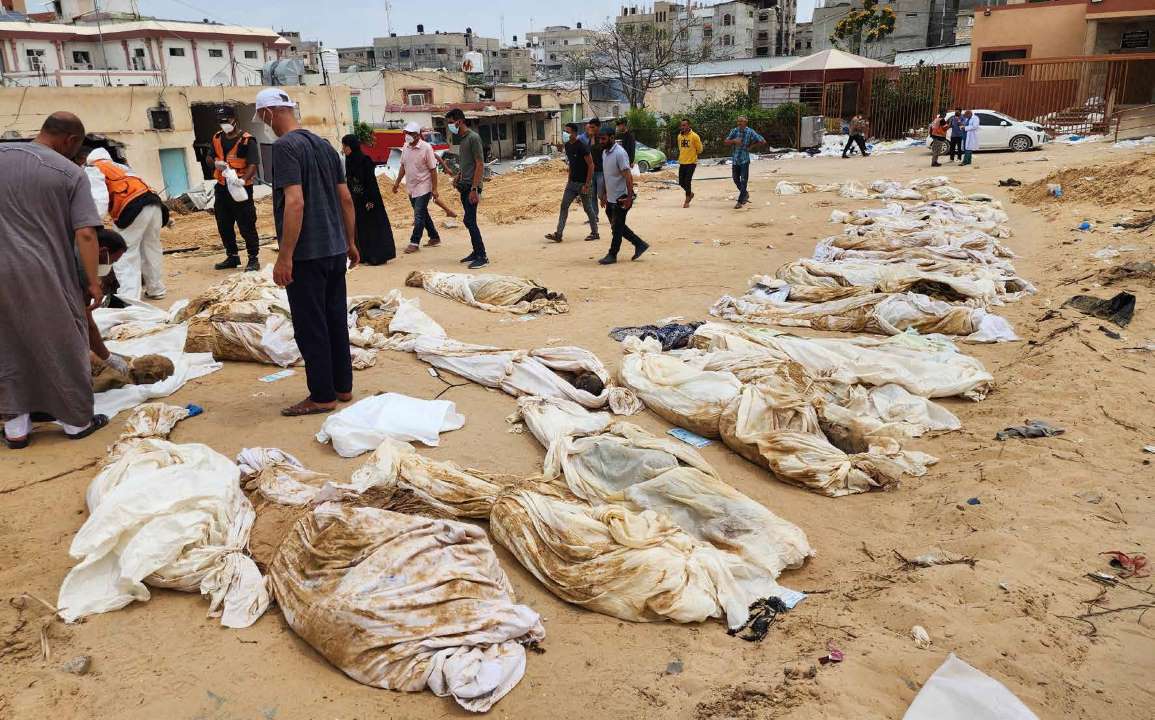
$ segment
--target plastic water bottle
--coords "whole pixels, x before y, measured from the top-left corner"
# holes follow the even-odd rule
[[[1049,193],[1053,196],[1057,198],[1062,197],[1062,190],[1061,185],[1057,184],[1048,184],[1047,187]]]

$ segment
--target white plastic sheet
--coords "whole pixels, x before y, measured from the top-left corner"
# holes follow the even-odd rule
[[[315,438],[322,443],[332,442],[335,451],[343,457],[353,457],[373,450],[387,438],[403,441],[417,441],[429,446],[438,446],[440,433],[459,429],[464,426],[465,417],[457,412],[454,402],[443,400],[424,400],[396,393],[386,393],[363,399],[327,417]]]
[[[902,720],[1038,720],[1037,716],[1003,684],[974,668],[951,653],[922,688],[904,715]]]
[[[148,586],[200,593],[210,599],[209,617],[219,617],[225,627],[247,627],[257,620],[270,603],[265,581],[245,549],[256,513],[239,487],[236,465],[203,444],[175,444],[154,436],[171,429],[170,413],[157,412],[157,406],[144,406],[129,420],[127,436],[111,448],[105,464],[86,492],[90,515],[73,540],[69,552],[79,562],[64,579],[57,604],[61,617],[70,623],[84,616],[115,610],[150,597]]]
[[[123,411],[152,400],[170,396],[191,380],[213,373],[221,369],[222,364],[214,360],[210,353],[187,353],[183,351],[187,329],[186,325],[175,325],[164,331],[124,341],[107,341],[106,346],[113,352],[130,356],[153,354],[163,355],[173,362],[175,372],[163,381],[149,385],[128,385],[94,395],[94,412],[111,418]]]

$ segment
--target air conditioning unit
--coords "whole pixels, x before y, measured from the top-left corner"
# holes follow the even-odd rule
[[[824,135],[824,116],[805,116],[801,118],[800,125],[800,132],[798,144],[800,149],[820,147],[823,143]]]

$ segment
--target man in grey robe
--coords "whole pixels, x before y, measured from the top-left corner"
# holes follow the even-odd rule
[[[23,448],[30,440],[32,414],[52,416],[74,440],[88,435],[109,422],[105,416],[94,416],[85,306],[98,304],[103,296],[97,271],[98,249],[96,229],[103,226],[91,196],[88,177],[73,161],[86,133],[80,119],[69,113],[58,112],[48,117],[33,142],[0,144],[0,419],[4,420],[3,437],[10,448]]]

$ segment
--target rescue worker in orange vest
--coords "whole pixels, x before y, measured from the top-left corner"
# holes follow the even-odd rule
[[[168,223],[168,211],[158,195],[127,166],[114,162],[106,148],[91,149],[85,161],[93,197],[98,211],[109,216],[125,241],[127,249],[113,265],[120,286],[118,297],[140,300],[142,279],[146,298],[159,299],[166,295],[162,264],[163,254],[160,231]]]
[[[248,258],[244,271],[257,271],[260,266],[258,261],[259,241],[256,226],[256,213],[253,199],[253,182],[259,167],[259,144],[253,136],[238,127],[235,108],[221,105],[217,114],[220,129],[212,138],[211,152],[206,156],[206,163],[211,169],[216,180],[214,210],[219,234],[227,254],[226,259],[215,265],[215,269],[222,270],[237,268],[240,264],[235,225],[244,239]],[[231,167],[244,184],[249,199],[243,202],[235,201],[227,188],[224,171]]]

